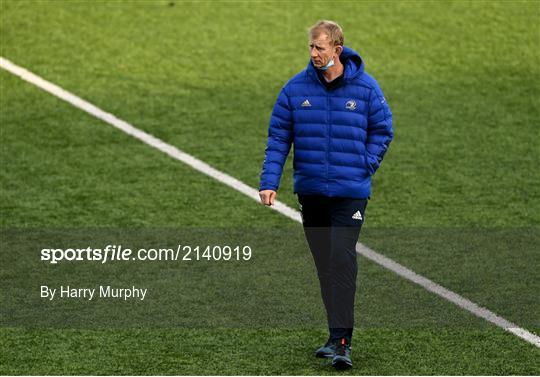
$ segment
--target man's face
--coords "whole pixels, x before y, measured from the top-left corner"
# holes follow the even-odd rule
[[[309,44],[310,52],[311,59],[315,67],[318,68],[325,66],[332,58],[337,59],[336,47],[331,44],[327,34],[321,32],[317,37],[312,39]]]

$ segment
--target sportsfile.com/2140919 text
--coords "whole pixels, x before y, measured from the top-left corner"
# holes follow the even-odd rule
[[[64,249],[56,248],[43,248],[40,252],[40,260],[52,264],[56,264],[60,262],[90,261],[104,263],[112,261],[199,261],[203,260],[224,261],[249,261],[252,257],[252,250],[250,246],[246,245],[237,245],[233,246],[225,245],[207,245],[203,246],[179,245],[175,248],[140,248],[135,250],[128,248],[124,248],[120,245],[108,245],[103,248],[93,248],[89,246],[85,248],[68,248]]]

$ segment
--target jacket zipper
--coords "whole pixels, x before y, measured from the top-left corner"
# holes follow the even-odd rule
[[[322,82],[316,73],[314,73],[317,80],[321,86],[322,86],[326,93],[326,100],[327,98],[326,105],[326,136],[327,140],[326,153],[326,191],[327,195],[330,195],[329,188],[329,160],[330,138],[330,99],[329,92],[325,85]]]
[[[326,110],[327,136],[326,160],[326,189],[327,195],[330,195],[329,188],[329,164],[330,164],[329,160],[330,138],[330,99],[328,91],[326,91],[327,93],[327,102],[326,106],[327,106]]]

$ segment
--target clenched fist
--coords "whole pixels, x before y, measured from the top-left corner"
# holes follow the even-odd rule
[[[259,192],[261,203],[268,206],[272,206],[277,195],[276,191],[272,190],[263,190]]]

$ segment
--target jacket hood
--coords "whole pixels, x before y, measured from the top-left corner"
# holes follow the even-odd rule
[[[355,51],[349,47],[343,46],[343,50],[340,56],[340,60],[344,67],[344,80],[349,81],[363,74],[364,70],[364,64],[363,60],[359,54]],[[308,73],[318,80],[317,70],[310,59],[307,69]]]

